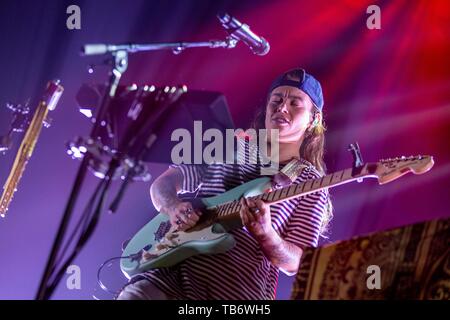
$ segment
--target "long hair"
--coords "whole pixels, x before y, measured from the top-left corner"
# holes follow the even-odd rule
[[[326,165],[324,161],[325,147],[325,136],[326,128],[323,116],[320,116],[321,121],[313,127],[306,130],[304,134],[302,143],[299,150],[299,154],[300,158],[307,160],[315,167],[323,177],[326,173]],[[333,208],[330,197],[328,197],[327,205],[320,229],[320,233],[322,237],[327,238],[326,234],[328,231],[329,224],[333,216]],[[269,92],[264,107],[260,108],[255,116],[251,126],[256,130],[265,128],[266,109],[270,98],[270,94]],[[286,76],[291,79],[298,81],[300,80],[296,73],[287,73]],[[321,113],[315,106],[314,108],[313,117],[315,113]]]

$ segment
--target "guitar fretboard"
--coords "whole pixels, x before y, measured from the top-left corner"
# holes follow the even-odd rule
[[[324,176],[320,178],[306,181],[298,184],[294,184],[250,198],[254,200],[260,199],[267,203],[272,204],[299,197],[325,189],[347,183],[357,180],[370,177],[377,177],[373,173],[375,172],[377,165],[376,163],[369,163],[355,170],[351,168],[335,172]],[[238,200],[237,200],[220,205],[216,209],[218,219],[219,218],[238,214],[241,206]]]

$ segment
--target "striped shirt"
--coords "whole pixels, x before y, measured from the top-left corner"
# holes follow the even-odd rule
[[[265,256],[258,242],[251,236],[244,226],[243,228],[230,231],[236,241],[236,246],[224,253],[194,256],[172,267],[163,268],[150,270],[136,277],[133,281],[145,278],[152,282],[155,286],[170,296],[179,299],[207,300],[212,299],[235,300],[252,300],[275,299],[279,269]],[[328,199],[328,192],[324,190],[298,198],[284,201],[270,206],[272,226],[284,240],[299,246],[317,246],[320,232],[320,228]],[[261,165],[246,162],[242,164],[178,165],[172,165],[180,170],[184,177],[180,198],[189,193],[195,192],[197,197],[208,197],[217,195],[261,176],[260,173]],[[294,183],[298,183],[320,177],[319,173],[310,162],[301,160],[306,166]]]

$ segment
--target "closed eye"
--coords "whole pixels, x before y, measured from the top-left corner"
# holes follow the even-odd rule
[[[296,106],[300,106],[304,105],[304,99],[300,98],[295,98],[297,99],[293,99],[291,103],[291,105]]]
[[[272,104],[274,106],[281,104],[283,101],[284,100],[273,100],[275,101],[271,101],[270,104]]]

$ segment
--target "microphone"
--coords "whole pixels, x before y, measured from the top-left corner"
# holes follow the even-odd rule
[[[264,55],[268,53],[270,49],[269,43],[263,38],[258,36],[251,31],[248,25],[242,23],[233,17],[228,14],[224,13],[217,14],[217,16],[221,23],[224,28],[225,28],[232,38],[243,41],[247,45],[248,45],[254,54],[260,55]]]
[[[99,55],[104,54],[110,52],[108,45],[104,44],[88,44],[83,46],[81,51],[83,55],[89,56],[90,55]]]

